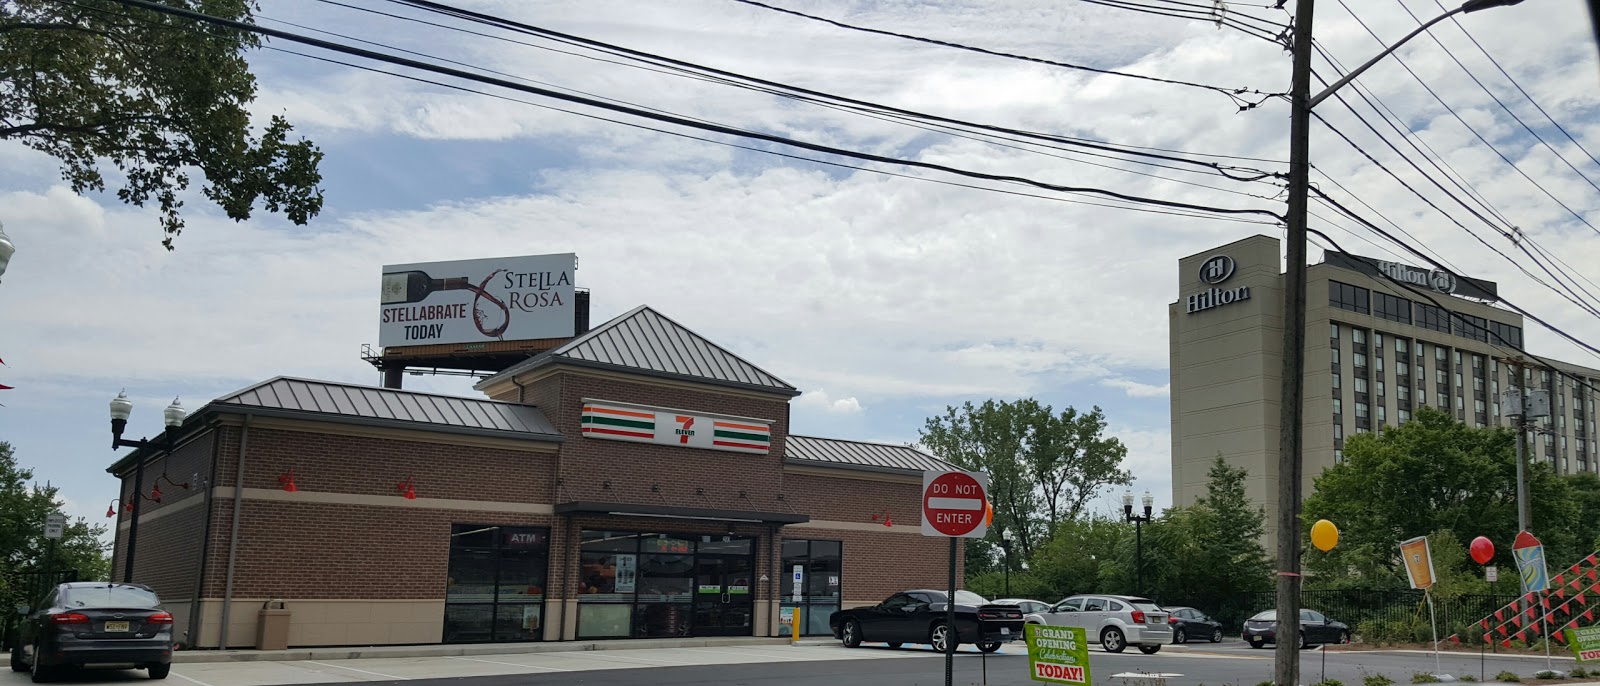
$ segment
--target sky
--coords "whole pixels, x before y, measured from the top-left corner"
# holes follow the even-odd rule
[[[135,404],[129,436],[155,435],[174,396],[190,408],[279,374],[378,385],[378,373],[359,357],[363,344],[377,344],[379,272],[384,264],[569,252],[579,255],[578,286],[591,290],[596,324],[645,303],[800,388],[791,423],[802,434],[902,443],[915,441],[925,419],[961,402],[1033,397],[1058,409],[1102,407],[1136,481],[1162,508],[1171,502],[1166,304],[1177,300],[1178,258],[1254,234],[1282,236],[1282,228],[1072,203],[1090,198],[885,164],[855,164],[912,178],[783,158],[266,50],[249,55],[259,82],[256,119],[282,114],[324,150],[325,211],[304,227],[260,209],[250,221],[235,224],[193,192],[175,251],[163,250],[156,214],[105,195],[76,196],[62,184],[55,161],[13,143],[0,143],[0,221],[18,249],[0,283],[0,385],[0,433],[39,480],[61,487],[68,513],[100,523],[118,488],[109,474],[107,402],[123,388]],[[1229,160],[1240,167],[1283,169],[1289,110],[1278,98],[1244,112],[1219,92],[1050,66],[848,30],[728,0],[556,0],[538,3],[480,0],[464,6],[539,26],[788,84],[964,120],[1139,146],[1268,160]],[[1519,169],[1588,222],[1600,225],[1600,166],[1552,126],[1535,102],[1589,150],[1600,150],[1600,64],[1580,0],[1532,0],[1443,23],[1356,81],[1465,186],[1589,280],[1600,282],[1600,236],[1518,173]],[[712,83],[575,56],[583,50],[477,26],[473,30],[533,45],[448,30],[308,0],[264,0],[259,24],[306,33],[288,22],[743,129],[946,166],[1216,206],[1284,211],[1278,188],[1052,150],[994,145]],[[1290,56],[1281,46],[1223,26],[1077,2],[772,0],[776,5],[852,23],[1101,69],[1273,93],[1289,89]],[[1512,246],[1439,193],[1335,99],[1316,111],[1430,200],[1421,200],[1320,123],[1312,127],[1313,183],[1348,201],[1352,193],[1465,274],[1498,282],[1503,296],[1583,340],[1600,342],[1600,320],[1530,279],[1429,206],[1438,203],[1503,251]],[[1316,41],[1345,66],[1363,62],[1383,47],[1354,17],[1389,42],[1442,10],[1431,0],[1328,0],[1317,4]],[[1350,251],[1385,258],[1400,250],[1359,229],[1318,206],[1312,222]],[[1531,351],[1596,367],[1600,360],[1530,323],[1526,335]],[[468,378],[406,376],[406,388],[475,396]],[[1283,24],[1289,15],[1267,5],[1226,3],[1226,12]],[[1486,93],[1487,88],[1583,173],[1573,172]],[[1401,139],[1347,87],[1340,93],[1397,143]],[[376,0],[353,0],[354,5],[417,18],[428,15]],[[1524,97],[1463,33],[1464,27],[1533,98]],[[698,135],[766,150],[797,151],[711,133]],[[540,105],[558,104],[538,96],[472,86]],[[1043,198],[957,187],[929,180],[969,183]],[[1118,491],[1098,500],[1100,512],[1117,508]],[[279,40],[269,46],[329,56]]]

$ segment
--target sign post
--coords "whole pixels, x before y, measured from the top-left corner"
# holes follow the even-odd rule
[[[1091,679],[1086,630],[1082,627],[1054,626],[1027,624],[1024,628],[1031,678],[1036,681],[1064,684],[1078,684],[1086,686],[1091,683]]]
[[[925,471],[923,482],[922,532],[924,536],[949,538],[948,581],[948,593],[946,601],[945,642],[945,686],[953,686],[953,654],[959,634],[955,623],[956,585],[956,561],[958,538],[980,538],[986,535],[988,524],[986,516],[988,476],[983,473]]]

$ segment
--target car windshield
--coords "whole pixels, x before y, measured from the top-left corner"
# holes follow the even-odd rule
[[[981,605],[988,604],[989,601],[979,595],[963,590],[956,591],[956,605]],[[947,595],[944,591],[930,591],[929,594],[935,602],[943,602]]]
[[[1275,610],[1271,610],[1267,611],[1264,611],[1252,617],[1251,620],[1257,620],[1268,621],[1275,620]]]
[[[159,604],[159,600],[153,592],[139,588],[124,586],[108,586],[104,587],[71,588],[63,594],[63,606],[77,608],[96,608],[100,607],[119,608],[156,608]]]

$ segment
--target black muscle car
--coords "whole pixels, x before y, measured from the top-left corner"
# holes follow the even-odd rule
[[[966,591],[957,591],[955,601],[955,630],[952,634],[947,625],[947,592],[938,590],[917,589],[896,593],[878,605],[838,611],[829,616],[831,633],[847,647],[854,648],[865,642],[883,642],[897,648],[904,644],[930,644],[937,652],[944,652],[952,639],[957,646],[962,643],[974,643],[981,652],[995,652],[1004,643],[1023,638],[1023,614],[1017,606],[990,603],[980,596]]]

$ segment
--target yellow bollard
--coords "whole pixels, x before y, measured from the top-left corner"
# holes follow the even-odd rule
[[[800,637],[801,616],[802,612],[801,608],[797,606],[793,609],[791,617],[791,644],[798,644]]]

